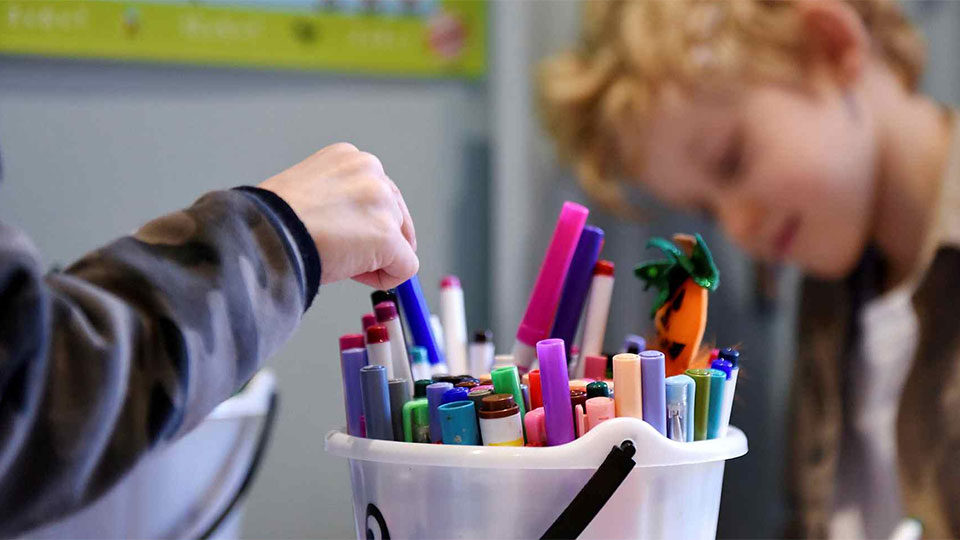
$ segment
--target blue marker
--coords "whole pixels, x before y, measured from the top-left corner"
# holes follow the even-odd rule
[[[430,321],[430,313],[417,276],[415,275],[411,278],[397,287],[397,292],[414,345],[425,347],[432,370],[436,370],[440,366],[445,366],[445,359],[438,347],[433,334]]]
[[[561,296],[550,337],[564,340],[567,358],[571,358],[570,351],[581,317],[587,294],[593,278],[593,271],[599,256],[604,237],[604,231],[597,227],[587,225],[583,229],[574,253],[568,272],[565,279]]]
[[[441,404],[445,404],[457,401],[461,401],[468,400],[469,389],[461,387],[455,387],[447,390],[442,394],[441,400]]]
[[[626,336],[621,348],[621,352],[637,354],[646,350],[646,343],[644,338],[640,336],[631,334]]]
[[[430,424],[430,437],[433,442],[442,441],[442,434],[439,414],[438,409],[442,404],[442,396],[448,390],[453,388],[453,384],[448,382],[441,382],[428,385],[426,390],[427,394],[428,405]]]
[[[474,403],[468,400],[448,403],[440,406],[438,410],[442,427],[442,440],[444,444],[461,445],[479,445],[480,441],[477,420]]]
[[[360,369],[367,365],[366,351],[362,348],[350,348],[341,352],[341,362],[344,398],[348,435],[359,437],[365,436],[360,423],[363,415],[363,408]]]
[[[362,388],[362,395],[363,409],[367,438],[386,440],[390,441],[394,440],[386,368],[379,365],[368,365],[360,369]]]
[[[665,378],[667,436],[672,440],[680,442],[694,442],[694,408],[696,388],[694,379],[687,375],[682,374]]]
[[[721,432],[724,428],[723,423],[723,414],[724,388],[727,376],[724,372],[716,369],[709,369],[710,383],[710,391],[708,406],[709,408],[707,426],[707,439],[714,439],[719,437]]]

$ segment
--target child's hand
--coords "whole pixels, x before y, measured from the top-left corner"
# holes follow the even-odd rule
[[[372,154],[360,151],[350,143],[339,143],[324,148],[301,162],[263,182],[259,187],[272,191],[285,200],[305,225],[316,245],[320,256],[322,269],[321,283],[329,283],[349,278],[380,289],[392,288],[413,276],[419,269],[414,225],[399,189],[385,173],[379,160]]]

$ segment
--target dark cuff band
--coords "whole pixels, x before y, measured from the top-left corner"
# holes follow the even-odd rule
[[[310,307],[318,290],[321,274],[321,262],[316,246],[305,226],[290,206],[280,197],[271,191],[251,186],[241,186],[233,189],[250,195],[267,207],[283,225],[293,239],[299,251],[305,274],[304,278],[305,310]]]

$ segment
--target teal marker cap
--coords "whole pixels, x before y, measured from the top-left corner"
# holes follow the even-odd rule
[[[480,445],[480,439],[474,403],[471,400],[450,402],[442,405],[438,408],[441,426],[443,444],[456,445]]]

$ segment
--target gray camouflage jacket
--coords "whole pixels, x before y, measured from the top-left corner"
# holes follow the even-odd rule
[[[45,274],[35,249],[24,234],[0,222],[0,537],[10,537],[76,510],[105,492],[148,451],[172,441],[198,424],[216,405],[234,393],[291,334],[317,291],[320,274],[319,256],[303,224],[278,196],[255,187],[209,193],[189,208],[152,221],[137,231],[85,256],[64,271]]]

